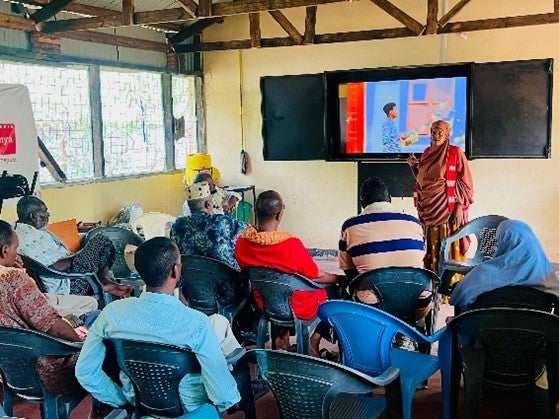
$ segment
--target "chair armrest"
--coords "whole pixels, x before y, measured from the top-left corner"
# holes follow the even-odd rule
[[[397,379],[400,373],[400,369],[393,367],[389,367],[380,375],[375,377],[371,377],[372,381],[376,384],[380,386],[386,386],[390,383]]]

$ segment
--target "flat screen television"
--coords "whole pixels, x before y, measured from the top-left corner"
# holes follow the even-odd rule
[[[429,66],[402,68],[390,68],[332,72],[325,73],[326,104],[326,116],[325,127],[329,160],[404,160],[412,153],[419,155],[430,144],[430,126],[432,122],[442,119],[451,125],[451,144],[458,146],[469,156],[470,150],[469,138],[470,96],[470,85],[471,67],[468,63],[457,65]]]

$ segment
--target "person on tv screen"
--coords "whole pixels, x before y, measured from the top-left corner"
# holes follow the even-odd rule
[[[408,157],[407,162],[411,169],[416,181],[414,192],[414,203],[425,232],[426,240],[426,246],[425,267],[435,272],[438,270],[438,257],[442,239],[452,234],[468,221],[467,211],[470,204],[474,202],[473,181],[466,157],[460,148],[449,143],[450,135],[450,125],[441,119],[432,123],[430,128],[431,140],[430,145],[424,151],[419,160],[412,154]],[[453,259],[463,259],[469,242],[463,239],[459,245],[453,246]]]
[[[407,139],[407,134],[399,134],[396,125],[395,120],[398,116],[397,104],[391,101],[383,106],[383,110],[387,117],[382,124],[382,134],[383,152],[388,153],[399,153],[401,150],[399,142]]]

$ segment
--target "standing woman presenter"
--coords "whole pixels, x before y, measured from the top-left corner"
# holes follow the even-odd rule
[[[430,130],[431,138],[431,143],[424,151],[419,160],[413,155],[408,156],[407,162],[411,169],[416,180],[416,184],[414,192],[414,203],[417,208],[419,218],[423,226],[427,242],[426,247],[425,268],[438,272],[438,259],[441,241],[453,233],[468,221],[467,212],[469,206],[473,202],[473,181],[466,157],[460,148],[450,144],[450,125],[441,119],[432,123]],[[454,243],[452,247],[452,257],[461,260],[470,241],[460,241],[460,244]]]

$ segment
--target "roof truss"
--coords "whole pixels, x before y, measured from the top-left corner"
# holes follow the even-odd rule
[[[0,14],[0,26],[32,32],[42,32],[54,37],[77,39],[90,39],[94,42],[113,44],[117,42],[133,44],[122,37],[91,31],[92,29],[134,26],[148,26],[174,32],[167,36],[167,44],[148,41],[138,43],[136,47],[164,51],[189,52],[331,43],[430,35],[553,23],[559,23],[559,0],[550,0],[553,4],[553,12],[539,14],[464,21],[454,20],[472,0],[460,0],[439,19],[438,0],[425,0],[426,10],[425,18],[418,21],[403,9],[396,6],[389,0],[370,0],[371,6],[380,8],[402,25],[398,27],[316,34],[317,8],[324,4],[342,2],[348,0],[238,0],[215,3],[211,0],[177,0],[178,8],[144,11],[135,11],[135,3],[140,4],[142,0],[122,0],[122,9],[118,11],[84,5],[72,0],[11,0],[23,5],[37,9],[27,18],[12,15]],[[212,42],[197,42],[190,44],[181,44],[184,40],[195,37],[232,15],[246,15],[250,38]],[[260,13],[269,13],[288,36],[273,38],[262,38],[260,27]],[[300,33],[282,11],[287,8],[306,7],[304,33]],[[78,18],[51,20],[61,11],[78,14]]]

